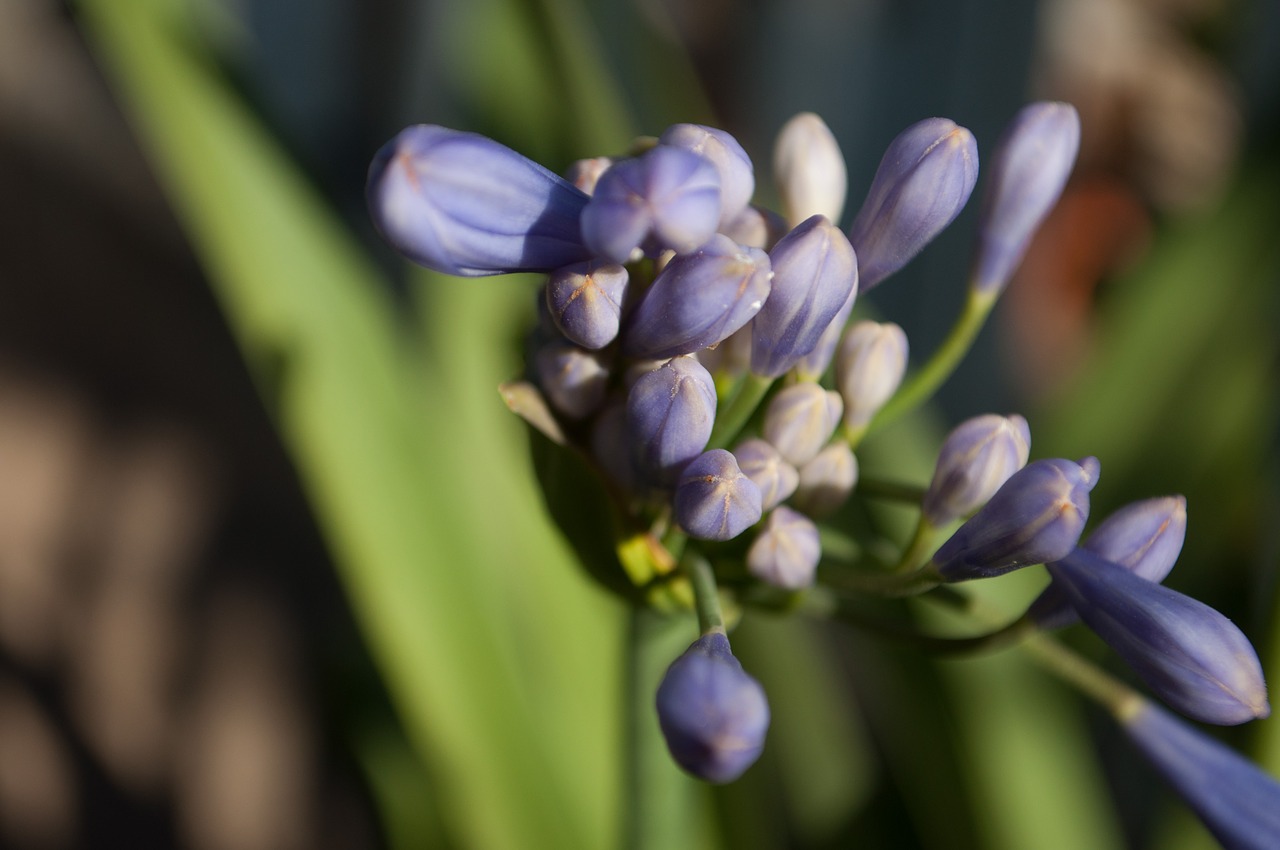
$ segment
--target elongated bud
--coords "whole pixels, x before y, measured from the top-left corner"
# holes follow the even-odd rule
[[[1082,620],[1119,654],[1159,697],[1176,710],[1203,723],[1237,724],[1269,715],[1265,684],[1259,661],[1248,639],[1225,616],[1199,601],[1141,577],[1086,550],[1079,549],[1049,565],[1054,582],[1064,589]]]
[[[844,425],[852,431],[859,431],[865,428],[874,416],[895,393],[905,373],[908,356],[908,342],[905,334],[897,324],[862,321],[850,327],[841,342],[836,363],[836,386],[844,401]]]
[[[487,137],[431,125],[416,125],[402,131],[376,154],[369,171],[366,195],[373,220],[386,240],[408,259],[437,271],[460,276],[478,276],[520,271],[550,271],[591,257],[582,240],[578,221],[588,199],[584,193],[540,165]]]
[[[718,233],[695,253],[675,257],[657,277],[636,306],[622,335],[623,350],[630,357],[661,358],[693,353],[720,342],[745,325],[759,312],[769,294],[771,273],[768,256],[760,250],[740,246]]]
[[[812,585],[821,554],[821,548],[818,528],[808,517],[785,506],[779,506],[770,513],[761,532],[748,550],[746,561],[749,572],[763,582],[786,590],[798,590]]]
[[[844,504],[856,486],[859,471],[855,456],[846,441],[838,441],[828,445],[811,460],[799,469],[799,484],[790,502],[797,508],[815,518],[823,518],[832,514]]]
[[[1132,742],[1196,814],[1221,845],[1232,850],[1271,850],[1280,834],[1280,782],[1234,751],[1156,705],[1143,701],[1137,709],[1122,719],[1121,726]]]
[[[1059,560],[1074,549],[1087,519],[1089,508],[1088,494],[1098,480],[1081,465],[1064,459],[1043,459],[1029,464],[1009,478],[978,513],[964,523],[933,557],[932,562],[937,572],[948,582],[995,576],[1025,566]]]
[[[628,273],[624,266],[598,261],[590,261],[558,269],[549,276],[546,286],[546,299],[547,307],[556,326],[571,342],[588,349],[597,350],[607,345],[618,335],[622,306],[628,282]]]
[[[763,307],[752,322],[752,371],[765,377],[778,378],[817,346],[824,332],[857,287],[857,261],[852,247],[842,232],[822,216],[813,216],[786,235],[769,254],[773,275],[771,290]]]
[[[736,139],[725,131],[701,125],[689,124],[676,124],[666,129],[659,138],[660,144],[686,149],[707,159],[714,165],[719,177],[721,207],[719,221],[723,225],[732,221],[748,206],[754,193],[754,170],[750,159]]]
[[[759,488],[742,473],[733,455],[725,449],[713,449],[702,454],[682,470],[673,498],[673,517],[690,536],[705,540],[730,540],[760,520],[762,513],[762,498]]]
[[[839,394],[812,383],[801,383],[786,387],[771,399],[766,409],[762,430],[763,437],[778,449],[779,453],[791,464],[800,466],[811,460],[829,441],[841,419],[843,405]]]
[[[839,220],[844,208],[848,181],[845,161],[835,137],[820,117],[813,113],[805,112],[796,115],[783,126],[775,142],[773,168],[776,185],[789,222],[794,225],[814,215],[821,215],[834,222]]]
[[[1039,102],[1024,107],[1006,130],[993,157],[979,223],[978,246],[974,262],[973,285],[979,292],[996,294],[1006,286],[1023,257],[1036,230],[1059,198],[1074,164],[1080,142],[1080,122],[1075,108],[1067,103]]]
[[[750,438],[734,447],[733,452],[742,472],[757,485],[762,495],[762,510],[767,512],[791,496],[797,488],[799,478],[797,469],[785,460],[772,444],[761,438]]]
[[[601,175],[582,214],[582,234],[587,245],[596,253],[617,263],[627,262],[634,251],[651,240],[655,248],[687,253],[699,247],[716,231],[720,212],[720,187],[717,172],[708,160],[687,150],[659,145],[637,158],[618,161]]]
[[[681,469],[701,453],[710,437],[716,411],[716,393],[711,375],[692,357],[679,357],[640,377],[629,392],[627,402],[627,423],[637,467],[656,483],[670,483],[677,477]]]
[[[721,632],[713,632],[698,639],[670,666],[657,691],[656,704],[659,723],[673,760],[696,778],[715,783],[728,783],[738,778],[756,761],[762,751],[770,719],[770,713],[764,690],[757,681],[744,672],[740,663],[732,654],[727,638]]]
[[[596,354],[566,343],[543,346],[534,357],[534,369],[539,385],[556,410],[570,419],[581,419],[595,411],[604,399],[609,375],[607,366]]]
[[[891,142],[880,164],[868,194],[850,230],[850,240],[858,256],[861,291],[865,292],[904,266],[957,217],[973,190],[979,170],[976,143],[971,133],[948,119],[932,118],[913,124]]]
[[[1006,417],[990,414],[970,419],[957,426],[944,441],[931,483],[923,501],[923,512],[928,521],[937,526],[972,513],[985,504],[1013,473],[1025,466],[1029,455],[1030,434],[1026,419],[1016,414]]]

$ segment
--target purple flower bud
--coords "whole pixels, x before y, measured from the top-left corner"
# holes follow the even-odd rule
[[[721,213],[718,221],[726,225],[747,207],[754,193],[754,176],[752,163],[742,146],[729,134],[719,129],[693,124],[678,124],[670,127],[659,137],[660,144],[686,149],[707,159],[713,164],[719,175]]]
[[[973,285],[980,292],[997,294],[1006,286],[1023,257],[1036,230],[1058,200],[1074,164],[1080,142],[1080,120],[1075,108],[1067,103],[1039,102],[1024,107],[1005,131],[996,149],[980,216],[978,244],[973,273]]]
[[[778,378],[817,346],[824,332],[857,288],[857,262],[852,247],[842,232],[822,216],[814,216],[797,227],[779,241],[769,255],[774,276],[769,296],[753,322],[752,371],[764,377]]]
[[[582,235],[587,245],[596,253],[617,263],[626,263],[635,250],[651,238],[657,247],[687,253],[699,247],[716,231],[720,212],[720,187],[716,170],[708,160],[683,149],[658,145],[637,158],[618,161],[600,176],[593,193],[582,214]]]
[[[600,177],[614,162],[610,157],[595,157],[575,161],[565,173],[565,178],[576,187],[588,195],[592,195]]]
[[[844,400],[844,424],[850,431],[859,431],[865,428],[874,416],[895,393],[905,374],[908,356],[908,342],[905,334],[897,324],[860,321],[849,328],[841,342],[836,363],[836,386]]]
[[[725,449],[714,449],[703,453],[682,470],[673,498],[673,515],[677,522],[690,536],[705,540],[730,540],[760,520],[762,513],[762,497],[759,488],[742,473],[733,455]]]
[[[1153,704],[1143,701],[1137,710],[1122,720],[1122,727],[1134,744],[1196,814],[1224,848],[1232,850],[1272,850],[1280,833],[1280,783],[1238,753]]]
[[[634,309],[623,333],[623,349],[627,356],[661,358],[693,353],[719,342],[748,323],[760,310],[769,294],[771,273],[768,256],[763,251],[739,246],[723,235],[717,234],[695,253],[675,257],[657,277]]]
[[[799,484],[791,502],[795,507],[816,518],[826,517],[838,510],[848,498],[856,485],[858,477],[858,463],[847,442],[839,441],[828,445],[811,460],[799,469]]]
[[[437,271],[460,276],[478,276],[520,271],[550,271],[591,257],[580,236],[579,217],[588,199],[581,191],[533,161],[486,137],[432,125],[416,125],[402,131],[378,152],[370,166],[366,194],[373,220],[386,240],[408,259]]]
[[[978,169],[978,156],[975,140],[968,130],[947,119],[933,118],[913,124],[892,141],[882,159],[866,199],[851,227],[850,238],[859,259],[860,291],[867,291],[904,266],[955,219],[966,203],[975,185]]]
[[[808,517],[785,506],[779,506],[770,513],[761,532],[749,548],[746,559],[749,572],[761,581],[783,589],[798,590],[812,585],[821,555],[821,547],[818,528]]]
[[[627,400],[627,425],[633,448],[633,457],[637,466],[656,482],[664,484],[673,481],[683,467],[701,453],[710,437],[716,410],[716,393],[711,375],[692,357],[679,357],[640,377],[629,392]]]
[[[623,266],[595,260],[558,269],[551,274],[546,285],[546,305],[557,328],[571,341],[587,349],[599,349],[609,344],[618,334],[622,307],[628,282],[628,272]]]
[[[769,707],[763,689],[757,681],[744,672],[723,633],[713,632],[698,639],[671,665],[658,688],[656,701],[659,723],[673,758],[685,771],[707,782],[726,783],[736,779],[757,760],[763,748],[770,717]]]
[[[570,419],[581,419],[598,408],[606,392],[609,374],[607,367],[598,355],[566,343],[543,346],[534,357],[534,369],[539,385],[556,410]]]
[[[762,511],[769,511],[792,495],[798,486],[799,477],[796,468],[786,461],[772,444],[763,439],[751,438],[737,445],[733,450],[741,471],[760,488],[762,496]]]
[[[776,447],[781,455],[793,465],[800,466],[814,458],[830,439],[841,419],[843,404],[839,394],[825,389],[819,385],[805,382],[788,386],[776,394],[766,407],[762,430],[763,437]]]
[[[822,215],[833,222],[839,220],[844,208],[848,181],[845,162],[835,137],[819,116],[807,112],[796,115],[785,124],[775,142],[773,168],[778,191],[790,222],[795,225],[813,215]]]
[[[1270,714],[1262,671],[1254,649],[1242,632],[1220,613],[1201,602],[1139,576],[1082,548],[1048,565],[1055,584],[1061,586],[1084,622],[1124,659],[1158,696],[1179,712],[1206,723],[1237,724]]]
[[[990,414],[969,419],[955,428],[944,441],[932,481],[923,501],[923,513],[929,522],[938,526],[967,515],[981,508],[1012,474],[1026,465],[1029,454],[1030,433],[1026,420],[1017,414],[1006,417]]]
[[[1064,459],[1043,459],[1031,463],[1011,476],[978,513],[964,523],[934,555],[932,561],[937,572],[948,582],[995,576],[1025,566],[1059,560],[1074,549],[1087,519],[1089,508],[1088,494],[1097,481],[1081,465]]]

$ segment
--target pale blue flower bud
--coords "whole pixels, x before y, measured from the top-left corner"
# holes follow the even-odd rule
[[[727,237],[717,234],[695,253],[675,257],[657,277],[634,309],[622,334],[623,351],[630,357],[669,357],[696,352],[719,342],[748,323],[760,310],[769,294],[771,273],[768,256],[763,251],[739,246]]]
[[[749,204],[754,193],[754,170],[750,159],[740,144],[729,134],[719,129],[693,124],[677,124],[668,128],[659,138],[660,144],[683,148],[710,160],[718,172],[721,198],[720,224],[727,224],[740,214]]]
[[[816,347],[825,331],[857,288],[857,262],[852,247],[842,232],[822,216],[813,216],[781,239],[769,254],[773,277],[771,291],[760,312],[753,320],[752,372],[765,377],[778,378]]]
[[[476,276],[521,271],[548,271],[590,258],[590,252],[582,242],[579,220],[588,196],[551,172],[494,140],[429,124],[406,128],[379,151],[371,164],[365,195],[375,224],[389,243],[410,260],[437,271],[460,276]]]
[[[808,517],[785,506],[779,506],[770,513],[761,531],[748,550],[746,558],[747,568],[751,574],[765,583],[787,590],[799,590],[812,585],[821,555],[821,547],[818,528]]]
[[[980,292],[996,294],[1005,287],[1025,254],[1035,232],[1059,198],[1074,164],[1080,142],[1080,121],[1075,108],[1067,103],[1039,102],[1024,106],[1004,133],[993,157],[979,222],[978,245],[974,263],[973,286]]]
[[[1228,850],[1274,850],[1280,831],[1280,782],[1236,752],[1155,705],[1144,701],[1137,710],[1122,719],[1122,727],[1133,743],[1204,823],[1210,833]]]
[[[855,487],[858,479],[858,463],[847,442],[839,441],[828,445],[811,460],[799,469],[799,483],[791,502],[795,507],[816,518],[822,518],[831,515],[845,503]]]
[[[546,286],[546,305],[555,325],[566,338],[578,345],[588,349],[599,349],[609,344],[618,334],[622,308],[628,282],[628,273],[624,266],[596,260],[575,264],[556,270],[549,276]]]
[[[1055,584],[1061,586],[1084,622],[1115,650],[1161,699],[1178,711],[1200,721],[1218,724],[1238,724],[1270,714],[1261,667],[1250,641],[1225,616],[1201,602],[1139,576],[1082,548],[1048,565]]]
[[[699,637],[668,669],[657,691],[656,704],[659,723],[673,759],[685,770],[696,777],[712,783],[727,783],[736,779],[757,760],[763,748],[771,714],[764,691],[757,681],[744,672],[740,663],[732,654],[727,638],[719,631]]]
[[[604,399],[609,377],[608,367],[597,354],[566,343],[546,345],[539,349],[534,358],[534,371],[539,385],[555,410],[570,419],[581,419],[596,410]]]
[[[584,241],[596,253],[617,263],[627,263],[635,250],[652,242],[653,247],[687,254],[699,247],[716,231],[720,212],[720,187],[716,170],[708,160],[683,149],[659,145],[639,157],[616,162],[600,176],[590,199],[582,213],[581,225]]]
[[[1030,434],[1026,419],[1016,414],[1007,417],[989,414],[967,420],[955,428],[944,441],[931,483],[922,503],[924,516],[933,525],[938,526],[970,514],[985,504],[1013,473],[1025,466],[1029,455]]]
[[[711,375],[692,357],[679,357],[640,377],[630,390],[627,400],[627,423],[637,467],[657,483],[669,483],[677,477],[681,469],[701,453],[709,440],[716,413],[716,393]]]
[[[824,389],[820,385],[805,382],[786,387],[775,395],[766,407],[762,429],[762,434],[788,462],[798,467],[813,459],[829,441],[841,419],[843,404],[838,393]]]
[[[699,539],[724,541],[735,537],[760,520],[762,513],[762,497],[759,488],[742,473],[733,455],[725,449],[713,449],[703,453],[682,469],[673,498],[673,515],[678,524],[691,536]]]
[[[1063,459],[1043,459],[1031,463],[1011,476],[983,507],[959,528],[931,559],[937,573],[948,581],[958,581],[995,576],[1025,566],[1058,560],[1074,550],[1087,518],[1089,509],[1089,492],[1098,481],[1082,465]]]
[[[750,438],[734,447],[733,452],[742,472],[758,486],[762,495],[762,511],[769,511],[792,495],[797,488],[799,478],[797,469],[785,460],[772,444],[761,438]]]
[[[834,222],[839,220],[844,208],[848,181],[845,161],[835,137],[820,117],[813,113],[805,112],[796,115],[784,125],[775,142],[773,164],[774,178],[788,221],[794,225],[814,215],[821,215]]]
[[[968,130],[947,119],[932,118],[913,124],[892,141],[882,159],[866,199],[851,227],[850,238],[859,259],[860,291],[865,292],[904,266],[957,217],[973,191],[978,171],[978,154],[975,140]]]
[[[904,331],[897,324],[860,321],[849,328],[841,342],[836,362],[836,386],[844,401],[844,422],[847,429],[857,431],[865,428],[874,416],[895,393],[905,374],[908,357],[908,343]]]

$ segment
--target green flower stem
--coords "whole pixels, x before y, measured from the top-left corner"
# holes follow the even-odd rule
[[[710,564],[702,555],[687,550],[681,563],[692,585],[695,597],[697,615],[701,634],[705,635],[717,631],[724,634],[725,629],[715,576]]]
[[[911,573],[855,571],[842,569],[822,570],[822,583],[839,592],[893,598],[916,596],[934,589],[944,582],[935,570],[932,564],[927,564]]]
[[[898,563],[893,571],[900,574],[912,572],[920,569],[924,565],[931,548],[938,529],[922,514],[919,519],[912,539],[909,544],[904,550]]]
[[[908,623],[879,616],[864,610],[852,600],[845,598],[837,598],[832,609],[832,615],[859,628],[915,646],[926,651],[941,655],[969,655],[999,650],[1026,640],[1037,632],[1037,626],[1032,620],[1021,618],[989,632],[977,635],[957,637],[940,636],[921,632]]]
[[[868,497],[919,505],[922,501],[926,492],[924,487],[872,477],[860,476],[857,485],[857,491],[859,495]]]
[[[773,384],[773,379],[759,376],[749,372],[743,378],[725,406],[717,412],[716,420],[708,444],[708,448],[727,448],[735,439],[752,416]]]

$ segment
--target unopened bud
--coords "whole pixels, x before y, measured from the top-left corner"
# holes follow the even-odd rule
[[[897,324],[860,321],[849,328],[841,342],[836,362],[836,386],[844,400],[844,425],[851,431],[860,431],[866,427],[874,416],[895,393],[905,374],[908,356],[908,343],[904,331]]]
[[[704,453],[683,468],[673,498],[673,517],[690,536],[700,539],[722,541],[732,539],[760,520],[762,513],[762,498],[759,488],[742,473],[733,455],[725,449],[713,449]]]
[[[973,418],[962,423],[949,434],[942,446],[932,481],[923,501],[924,517],[936,527],[974,512],[985,504],[1006,480],[1026,464],[1029,456],[1030,434],[1026,419],[1016,414],[1007,417],[991,414]]]
[[[834,135],[820,117],[813,113],[805,112],[796,115],[784,125],[775,142],[773,166],[775,181],[790,224],[795,225],[813,215],[822,215],[834,223],[839,220],[844,208],[847,188],[847,173],[844,159]]]

